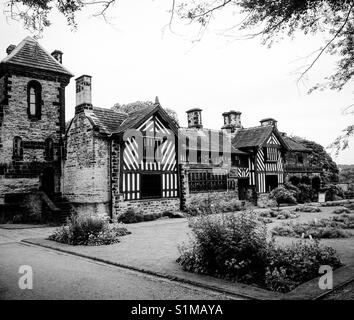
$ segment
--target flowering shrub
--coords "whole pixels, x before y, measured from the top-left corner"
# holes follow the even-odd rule
[[[272,231],[273,235],[281,236],[294,237],[302,237],[306,238],[311,237],[320,239],[321,238],[343,238],[350,237],[352,234],[343,229],[349,229],[354,228],[354,217],[345,215],[341,216],[337,216],[329,219],[322,219],[318,221],[314,220],[309,222],[299,223],[285,222],[280,226],[274,227]]]
[[[127,229],[116,224],[111,224],[106,220],[97,217],[72,215],[67,221],[67,225],[57,228],[55,232],[47,238],[51,240],[72,245],[105,245],[119,242],[119,237],[126,235],[131,233]]]
[[[186,210],[189,215],[194,216],[211,214],[229,212],[233,212],[242,210],[242,205],[240,201],[234,198],[225,196],[226,197],[219,197],[212,195],[208,195],[207,197],[200,199],[196,199],[192,201],[187,206]]]
[[[334,249],[330,247],[320,246],[318,241],[310,241],[306,242],[302,242],[294,243],[288,246],[280,247],[271,246],[268,252],[269,263],[266,270],[265,279],[265,286],[266,288],[274,291],[285,292],[292,290],[298,285],[314,278],[318,276],[318,272],[321,265],[329,265],[334,269],[340,267],[341,263]]]
[[[195,239],[189,244],[180,247],[180,257],[176,260],[186,271],[210,275],[250,284],[254,284],[274,291],[287,292],[302,283],[318,276],[318,268],[320,264],[330,265],[335,268],[341,265],[333,249],[321,246],[316,242],[309,244],[304,243],[283,247],[276,247],[274,241],[267,239],[267,233],[265,225],[261,223],[253,212],[243,212],[237,215],[207,216],[200,216],[190,222]]]
[[[296,202],[296,200],[293,192],[288,190],[283,187],[280,187],[273,189],[270,193],[269,197],[277,202],[278,208],[279,209],[280,204],[285,203],[291,204],[295,204]]]

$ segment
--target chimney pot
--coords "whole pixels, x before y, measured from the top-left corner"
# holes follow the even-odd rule
[[[84,110],[91,110],[93,109],[92,102],[92,77],[88,75],[82,75],[76,79],[76,105],[75,112],[76,114],[81,112]]]
[[[7,55],[10,55],[12,51],[16,48],[16,47],[17,46],[12,44],[8,46],[6,50]]]
[[[238,129],[242,128],[241,121],[241,112],[233,110],[232,110],[228,112],[224,112],[222,115],[224,119],[224,126],[221,128],[230,132],[233,133]]]
[[[63,52],[60,51],[60,50],[56,50],[52,52],[51,55],[61,64],[62,64],[62,60]]]
[[[276,120],[272,118],[264,118],[266,119],[262,119],[261,122],[260,120],[261,126],[266,126],[270,125],[276,127],[277,127],[277,120]]]
[[[188,122],[188,128],[192,128],[201,129],[203,128],[201,115],[202,109],[198,108],[194,108],[187,111],[186,110]]]

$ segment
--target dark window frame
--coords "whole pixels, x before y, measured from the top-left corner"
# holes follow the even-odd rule
[[[23,141],[21,137],[16,136],[16,137],[13,138],[13,160],[23,160]]]
[[[140,179],[140,187],[141,199],[158,199],[162,198],[162,175],[158,173],[142,173]],[[148,177],[146,176],[150,176],[150,178],[155,178],[156,181],[154,181],[149,183],[148,182],[143,180]],[[154,194],[153,191],[157,191]]]
[[[44,145],[44,157],[46,161],[53,161],[54,159],[54,143],[53,139],[49,137],[49,138],[46,139]]]
[[[29,119],[34,121],[39,120],[41,119],[42,105],[42,87],[41,85],[38,81],[32,80],[28,82],[27,87],[27,112]],[[31,111],[31,106],[33,103],[31,100],[31,92],[32,88],[34,90],[35,98],[34,105],[35,103],[35,112],[34,115]]]
[[[189,192],[194,193],[209,191],[227,191],[227,174],[214,174],[208,171],[192,171],[188,173]]]

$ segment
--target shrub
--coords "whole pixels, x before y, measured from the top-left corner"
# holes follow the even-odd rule
[[[237,200],[233,198],[225,198],[217,197],[212,195],[208,195],[208,196],[202,199],[196,199],[192,201],[187,205],[186,210],[189,215],[193,216],[213,214],[219,213],[230,212],[241,211],[242,207],[241,201]]]
[[[303,183],[302,183],[298,185],[300,192],[297,199],[299,203],[303,203],[310,202],[316,199],[316,196],[317,194],[311,185]]]
[[[333,214],[341,214],[345,213],[350,214],[351,212],[351,210],[345,207],[340,208],[336,209],[333,211]]]
[[[332,248],[322,247],[316,242],[309,244],[303,243],[285,247],[276,247],[273,240],[267,240],[267,233],[265,225],[261,223],[253,212],[244,212],[238,215],[206,216],[201,216],[190,222],[195,239],[191,243],[180,247],[180,256],[177,260],[184,270],[233,280],[245,283],[258,285],[264,288],[276,291],[286,292],[303,282],[318,276],[318,266],[322,264],[330,265],[334,268],[339,266],[340,262]]]
[[[255,280],[259,278],[261,274],[265,272],[266,265],[265,264],[268,244],[267,239],[267,233],[265,225],[260,223],[254,213],[243,212],[236,216],[232,215],[212,216],[201,216],[192,221],[191,226],[195,239],[191,248],[180,247],[181,256],[176,261],[181,264],[184,270],[200,273],[229,278],[243,282],[248,282],[252,279]]]
[[[278,210],[266,209],[268,210],[261,211],[259,214],[260,217],[264,218],[268,218],[287,219],[294,219],[299,217],[300,216],[293,211],[285,210]]]
[[[310,213],[321,212],[321,209],[319,207],[311,206],[300,206],[296,208],[295,211],[300,212]]]
[[[120,222],[126,224],[135,223],[140,222],[144,220],[143,214],[131,208],[128,208],[123,214],[118,217],[118,222]]]
[[[347,209],[352,210],[354,210],[354,203],[351,203],[344,205]]]
[[[127,229],[116,224],[110,225],[108,221],[97,217],[72,215],[67,221],[67,225],[57,228],[55,232],[47,238],[51,240],[72,245],[105,245],[119,242],[119,237],[120,237],[131,233]]]
[[[352,235],[343,229],[354,228],[354,219],[350,220],[345,217],[334,217],[330,219],[322,219],[318,221],[312,221],[303,223],[299,223],[285,222],[281,226],[277,226],[272,229],[272,233],[273,235],[289,237],[294,237],[301,238],[299,237],[309,238],[310,236],[317,239],[324,238],[346,238]]]
[[[168,217],[173,219],[174,218],[184,218],[184,216],[181,212],[177,212],[166,210],[168,211],[164,211],[162,214],[163,217]]]
[[[292,192],[288,190],[283,187],[280,187],[273,189],[270,194],[270,198],[275,200],[277,202],[278,208],[279,209],[280,204],[285,203],[292,204],[296,203],[296,200]]]
[[[326,201],[334,201],[343,199],[345,196],[343,190],[338,186],[333,184],[330,184],[326,185],[325,188],[324,188],[326,192],[326,198],[325,196]]]
[[[320,246],[318,241],[312,241],[310,242],[298,242],[285,247],[270,247],[269,253],[269,259],[271,262],[267,267],[265,278],[265,286],[266,288],[274,291],[285,292],[292,290],[298,285],[314,278],[318,276],[318,272],[321,265],[329,265],[333,268],[337,268],[342,265],[334,249],[330,247]]]

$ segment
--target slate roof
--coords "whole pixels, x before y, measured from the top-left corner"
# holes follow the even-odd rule
[[[223,139],[227,139],[227,141],[231,144],[231,136],[222,132],[222,131],[206,129],[184,128],[180,128],[178,132],[191,140],[196,141],[197,141],[197,137],[201,137],[201,144],[202,150],[209,150],[209,147],[207,148],[202,148],[205,146],[209,146],[209,131],[210,132],[224,133],[223,134]],[[214,142],[212,138],[211,140],[211,150],[209,151],[217,151],[215,152],[223,151],[223,147],[224,146],[220,145],[219,140]],[[232,153],[241,154],[248,154],[244,152],[240,150],[239,150],[232,145],[231,145],[231,149]]]
[[[310,149],[305,147],[305,146],[291,138],[291,137],[286,136],[282,136],[283,139],[287,145],[290,151],[296,151],[309,152],[313,151]]]
[[[128,113],[119,112],[111,109],[102,108],[94,107],[92,111],[85,111],[85,115],[91,120],[93,124],[99,128],[100,132],[107,134],[122,133],[128,129],[136,127],[140,121],[141,121],[151,113],[161,107],[157,105],[147,106],[146,108]]]
[[[234,147],[237,148],[245,148],[259,146],[263,144],[266,138],[268,138],[272,131],[273,131],[273,127],[271,126],[259,126],[257,127],[256,127],[241,129],[237,131],[235,136],[232,141]]]
[[[110,134],[119,130],[121,124],[127,119],[128,115],[129,114],[121,113],[117,112],[110,109],[109,109],[94,107],[93,112],[89,112],[85,114],[87,115],[100,130],[102,132],[108,134]]]
[[[30,37],[26,37],[21,43],[17,45],[15,49],[7,56],[1,61],[1,64],[6,64],[32,67],[39,69],[46,70],[70,76],[74,75],[65,68],[50,54],[36,41]]]

